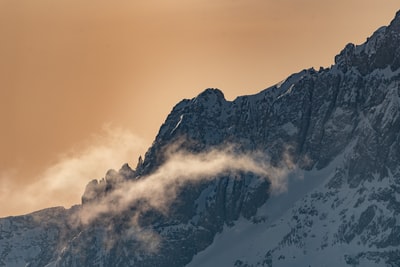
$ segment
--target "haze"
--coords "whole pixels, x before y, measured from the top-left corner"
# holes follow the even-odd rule
[[[303,0],[218,0],[165,1],[157,0],[140,1],[70,0],[0,0],[0,116],[2,124],[0,138],[1,157],[0,162],[0,217],[25,213],[42,208],[58,205],[68,206],[79,203],[85,184],[92,179],[99,178],[110,168],[118,168],[127,161],[134,167],[139,154],[143,154],[154,139],[159,127],[175,104],[183,98],[192,98],[209,86],[220,88],[230,100],[239,95],[253,94],[280,81],[292,73],[310,67],[331,66],[335,55],[349,42],[360,44],[376,29],[390,22],[399,7],[398,1],[346,0],[329,1]]]

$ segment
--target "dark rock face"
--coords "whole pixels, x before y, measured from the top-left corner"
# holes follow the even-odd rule
[[[236,152],[260,151],[269,155],[271,164],[278,166],[288,155],[301,170],[322,171],[338,157],[343,157],[343,162],[337,165],[334,173],[320,191],[304,195],[290,210],[287,222],[290,226],[277,242],[263,252],[264,257],[252,261],[236,260],[233,266],[269,266],[294,259],[287,251],[300,248],[304,256],[315,248],[306,243],[317,238],[319,245],[316,251],[322,252],[343,244],[359,248],[339,257],[350,266],[360,265],[364,261],[374,261],[386,266],[395,266],[399,261],[400,226],[397,218],[400,213],[398,197],[400,193],[400,134],[400,16],[399,12],[390,25],[375,32],[364,44],[357,46],[350,44],[335,58],[335,66],[317,71],[310,69],[294,74],[284,81],[255,95],[239,97],[233,101],[227,101],[219,89],[208,89],[195,98],[182,101],[173,108],[144,159],[140,158],[135,171],[125,164],[119,171],[110,170],[102,180],[89,182],[82,198],[83,206],[100,200],[128,181],[137,181],[154,172],[166,161],[165,151],[173,144],[192,153],[204,152],[211,148],[235,144]],[[71,222],[72,211],[56,210],[50,222],[43,216],[50,211],[41,211],[39,219],[33,222],[34,214],[0,220],[0,267],[17,261],[16,266],[27,264],[31,266],[126,266],[186,266],[195,255],[208,247],[225,226],[233,227],[240,217],[256,222],[257,209],[270,199],[270,183],[251,173],[241,173],[234,175],[226,175],[198,183],[185,185],[171,204],[168,213],[149,208],[136,217],[137,211],[142,203],[135,203],[121,214],[106,214],[87,225],[76,225]],[[23,257],[15,252],[23,246],[21,242],[32,242],[28,246],[35,248]],[[14,232],[21,232],[21,238],[13,237]],[[132,217],[138,220],[132,228]],[[29,228],[35,230],[31,238]],[[319,227],[326,230],[314,232]],[[34,239],[41,240],[37,245]]]
[[[68,210],[60,207],[43,210],[26,215],[1,219],[0,224],[0,266],[25,266],[24,262],[30,264],[30,266],[45,266],[57,256],[57,252],[62,249],[61,245],[68,240],[77,234],[77,229],[72,228],[68,223],[68,218],[75,208]]]
[[[354,44],[348,44],[342,52],[335,58],[335,62],[341,70],[345,72],[354,66],[362,75],[366,75],[378,69],[384,69],[389,66],[392,71],[398,70],[400,66],[400,49],[397,44],[399,43],[400,37],[400,16],[398,12],[395,18],[389,26],[380,28],[369,38],[365,44],[356,47]]]

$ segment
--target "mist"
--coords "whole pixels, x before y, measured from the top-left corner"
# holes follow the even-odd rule
[[[82,195],[86,185],[90,180],[101,178],[108,169],[113,168],[118,168],[123,164],[127,162],[136,162],[139,152],[144,150],[145,143],[142,139],[128,131],[120,128],[114,128],[110,125],[104,127],[101,133],[94,135],[88,140],[86,144],[77,149],[73,149],[59,156],[53,165],[48,166],[36,177],[32,183],[21,185],[17,183],[19,172],[16,168],[0,172],[0,202],[2,207],[0,211],[0,217],[23,214],[50,207],[59,206],[70,207],[71,205],[80,204]]]
[[[139,201],[144,204],[138,208],[136,212],[140,213],[152,208],[167,214],[171,203],[176,197],[179,191],[186,185],[190,183],[194,184],[204,181],[209,181],[224,176],[233,176],[238,174],[249,173],[255,174],[262,179],[268,180],[271,184],[271,192],[264,192],[267,193],[278,194],[286,191],[288,174],[295,170],[295,166],[286,156],[280,166],[274,166],[270,164],[268,155],[261,152],[252,152],[248,153],[235,151],[235,145],[226,146],[223,148],[215,148],[206,152],[194,153],[184,150],[177,150],[173,144],[166,152],[166,161],[156,170],[151,174],[135,180],[127,180],[120,182],[116,189],[102,197],[91,202],[85,204],[79,212],[79,219],[81,224],[88,224],[103,214],[119,214],[131,207],[133,203]]]

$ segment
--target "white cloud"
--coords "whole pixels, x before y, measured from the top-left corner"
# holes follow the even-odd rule
[[[186,151],[176,150],[173,145],[171,149],[167,150],[167,159],[163,165],[158,168],[155,172],[147,176],[134,181],[126,181],[113,191],[101,199],[85,204],[79,212],[79,220],[85,224],[89,223],[104,213],[121,213],[138,200],[144,201],[141,209],[145,210],[150,207],[155,208],[163,212],[167,212],[171,202],[176,196],[178,191],[187,183],[194,183],[201,181],[215,179],[222,175],[235,174],[243,172],[250,172],[259,176],[264,179],[268,179],[271,183],[271,190],[278,193],[286,190],[288,173],[294,170],[294,166],[289,160],[285,160],[282,166],[273,166],[269,163],[269,159],[265,154],[257,152],[249,153],[240,153],[234,150],[233,145],[223,149],[215,149],[206,152],[193,154]]]
[[[82,195],[86,185],[90,180],[103,177],[107,170],[111,168],[119,169],[125,162],[133,162],[137,160],[140,151],[143,151],[145,142],[128,131],[119,128],[114,129],[110,126],[106,126],[101,134],[92,137],[88,145],[78,150],[76,149],[60,156],[56,163],[45,170],[42,173],[34,183],[25,185],[17,185],[14,178],[19,173],[16,171],[11,171],[3,172],[0,177],[1,188],[0,203],[8,208],[2,212],[11,211],[21,214],[49,207],[58,206],[63,206],[68,207],[75,204],[79,204]],[[9,214],[3,213],[0,216],[5,216]]]
[[[176,198],[178,192],[185,184],[216,179],[222,175],[235,175],[245,172],[250,172],[257,175],[262,179],[268,179],[271,183],[271,192],[280,193],[286,190],[289,173],[297,170],[295,166],[285,154],[282,166],[271,166],[268,156],[260,152],[244,153],[236,152],[234,146],[229,146],[222,149],[218,148],[205,152],[193,154],[187,151],[178,150],[179,145],[172,145],[166,151],[166,161],[153,173],[147,176],[143,176],[136,180],[123,181],[119,186],[100,199],[86,203],[71,217],[70,224],[75,225],[86,225],[105,214],[112,215],[110,216],[121,214],[130,208],[137,200],[140,204],[131,215],[131,224],[129,229],[125,230],[123,237],[137,240],[139,245],[147,252],[156,253],[162,238],[156,232],[141,226],[138,219],[142,213],[152,208],[167,214],[172,201]],[[118,237],[110,233],[106,242],[111,242]]]
[[[195,183],[215,179],[223,175],[234,175],[245,172],[250,172],[271,182],[271,191],[279,193],[286,190],[288,174],[296,168],[286,156],[280,166],[271,166],[268,156],[260,152],[245,153],[236,151],[234,145],[217,148],[201,153],[192,153],[179,149],[179,144],[173,144],[165,151],[166,161],[153,173],[134,181],[125,181],[113,191],[98,201],[87,203],[71,218],[71,223],[87,224],[105,213],[112,214],[118,214],[125,211],[134,203],[139,200],[143,203],[137,211],[131,217],[131,228],[124,234],[127,238],[139,240],[149,252],[156,252],[161,239],[155,232],[141,227],[138,222],[138,218],[141,213],[151,208],[167,213],[170,205],[181,188],[188,183]],[[127,131],[107,127],[102,135],[94,137],[91,144],[80,150],[71,152],[60,157],[57,163],[47,168],[35,183],[24,187],[8,191],[4,189],[13,187],[10,177],[18,174],[14,172],[3,173],[0,180],[2,187],[0,202],[7,203],[16,209],[31,211],[54,206],[68,206],[79,203],[86,185],[90,180],[103,177],[106,171],[110,168],[118,169],[121,165],[139,155],[138,150],[143,151],[143,142]],[[114,236],[111,231],[107,242],[112,244]],[[10,193],[17,191],[18,195]]]

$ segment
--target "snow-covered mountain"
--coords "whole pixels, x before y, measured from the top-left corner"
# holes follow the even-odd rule
[[[102,180],[89,182],[81,204],[70,209],[52,208],[21,216],[0,219],[0,266],[189,266],[232,266],[236,267],[265,266],[400,266],[400,22],[400,11],[389,26],[380,28],[362,45],[348,44],[335,59],[335,64],[329,68],[320,70],[308,69],[292,75],[282,82],[255,95],[239,97],[233,101],[227,101],[219,89],[208,89],[193,99],[180,101],[170,113],[144,159],[140,159],[135,171],[125,164],[118,172],[110,170]],[[169,181],[169,176],[155,176],[169,161],[171,153],[185,151],[181,161],[200,155],[205,170],[224,155],[257,155],[255,162],[267,168],[270,172],[261,172],[255,167],[242,166],[239,157],[233,157],[237,165],[228,165],[229,169],[213,173],[201,169],[197,171],[214,177],[203,177],[195,182],[187,178],[194,172],[188,170],[180,173],[179,179]],[[151,177],[159,177],[159,182],[154,187],[162,186],[170,197],[166,200],[161,196],[145,194],[150,189],[142,184]],[[274,183],[278,177],[286,188],[278,190]],[[126,198],[129,202],[121,208],[121,204]],[[84,214],[96,214],[87,219]]]

